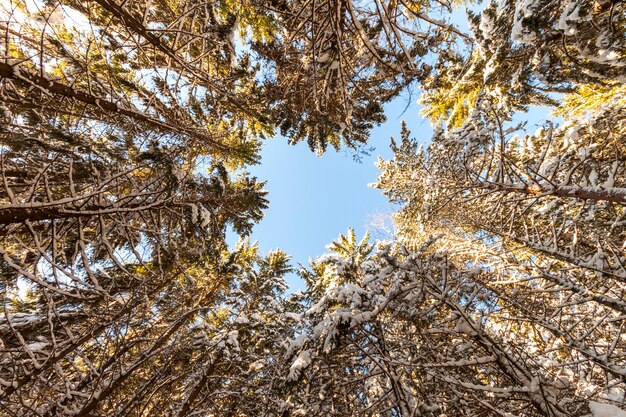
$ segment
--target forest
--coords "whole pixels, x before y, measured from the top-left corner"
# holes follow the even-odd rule
[[[626,1],[614,0],[0,0],[0,416],[151,417],[156,416],[615,417],[626,417]],[[299,268],[282,249],[263,254],[249,234],[271,207],[266,180],[249,174],[265,141],[278,136],[292,144],[303,142],[322,159],[326,150],[347,150],[356,156],[368,151],[372,129],[385,121],[384,106],[408,90],[415,92],[423,117],[435,128],[431,138],[415,137],[406,126],[392,143],[393,159],[379,159],[377,187],[395,206],[393,239],[380,241],[343,229],[326,254]],[[295,271],[305,281],[306,291],[289,293],[284,276]],[[527,111],[541,107],[547,118],[531,130]],[[239,236],[237,245],[227,243],[229,233]]]

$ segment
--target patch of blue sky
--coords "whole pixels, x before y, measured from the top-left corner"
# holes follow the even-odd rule
[[[370,144],[375,150],[369,155],[363,155],[360,162],[355,162],[352,154],[347,151],[335,151],[330,149],[320,158],[303,143],[289,145],[286,138],[278,136],[265,142],[261,154],[261,163],[250,168],[250,174],[267,181],[266,188],[269,192],[270,208],[266,210],[264,218],[254,229],[250,240],[258,241],[261,252],[266,254],[272,249],[279,248],[290,254],[294,265],[308,265],[309,259],[325,254],[327,245],[350,227],[354,228],[360,239],[369,229],[374,238],[387,234],[380,226],[381,220],[388,219],[394,209],[380,191],[367,185],[376,181],[378,170],[374,165],[378,157],[385,159],[393,158],[389,146],[391,137],[399,138],[401,121],[405,120],[413,135],[425,144],[429,141],[432,133],[431,124],[419,115],[419,107],[415,102],[416,97],[406,94],[386,105],[387,122],[372,130]],[[304,289],[304,285],[294,272],[287,279],[292,291]],[[235,236],[230,235],[230,243],[234,244]]]

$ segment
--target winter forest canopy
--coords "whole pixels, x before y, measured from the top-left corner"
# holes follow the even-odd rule
[[[2,0],[0,7],[0,342],[0,416],[224,416],[625,417],[626,379],[626,3],[622,0],[278,0]],[[282,250],[263,255],[247,237],[270,205],[263,181],[248,174],[265,140],[281,133],[291,144],[303,141],[321,157],[328,147],[366,153],[371,129],[386,120],[382,106],[410,88],[418,93],[423,115],[436,128],[432,138],[416,138],[405,128],[392,145],[393,159],[379,160],[377,188],[399,207],[393,218],[395,231],[392,241],[373,241],[350,230],[328,246],[328,253],[299,271],[307,291],[287,295],[284,276],[296,268]],[[535,132],[524,121],[529,106],[543,106],[548,117]],[[226,244],[227,229],[241,236],[236,246]]]

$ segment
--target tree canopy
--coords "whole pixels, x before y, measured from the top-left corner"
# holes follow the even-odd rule
[[[626,319],[626,4],[619,0],[493,0],[486,2],[434,0],[230,0],[207,2],[192,0],[10,0],[0,5],[0,244],[0,415],[15,416],[478,416],[626,416]],[[418,92],[423,114],[435,127],[434,137],[415,139],[406,127],[392,145],[394,158],[377,162],[381,173],[375,186],[400,207],[393,217],[395,233],[391,242],[371,242],[350,230],[328,246],[329,253],[298,270],[308,289],[288,295],[284,276],[295,269],[281,249],[263,255],[248,236],[270,204],[264,182],[245,171],[258,161],[262,142],[280,132],[291,143],[305,141],[320,156],[330,146],[365,153],[371,129],[386,120],[382,106],[409,89]],[[531,106],[543,106],[547,119],[532,133],[524,112]],[[235,247],[225,242],[229,229],[240,238]]]

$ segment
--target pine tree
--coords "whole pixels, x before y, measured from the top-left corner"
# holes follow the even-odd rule
[[[626,57],[624,6],[620,1],[546,1],[502,0],[488,2],[480,12],[468,12],[468,20],[473,36],[472,47],[469,53],[450,53],[448,60],[438,62],[430,76],[423,84],[425,94],[419,99],[426,107],[423,114],[439,123],[446,123],[453,127],[459,127],[476,107],[480,96],[492,97],[498,108],[509,116],[511,111],[524,110],[530,105],[557,105],[557,94],[573,92],[579,85],[587,85],[591,88],[616,87],[623,83],[622,75]]]
[[[567,358],[542,347],[544,334],[511,317],[507,299],[500,296],[495,280],[499,271],[467,266],[438,248],[436,237],[413,252],[399,245],[381,245],[376,252],[365,240],[358,244],[352,231],[329,246],[332,253],[318,258],[304,274],[308,284],[307,297],[308,307],[301,322],[305,324],[286,352],[292,363],[284,377],[290,387],[292,414],[297,415],[433,415],[488,415],[569,416],[584,415],[586,404],[569,383]]]
[[[491,281],[492,301],[498,304],[507,321],[523,323],[514,331],[539,334],[540,344],[534,348],[538,355],[558,349],[570,357],[562,364],[572,382],[590,398],[611,399],[623,386],[624,347],[621,338],[620,322],[624,311],[623,298],[624,263],[623,244],[626,237],[620,223],[624,213],[623,117],[623,107],[601,108],[583,120],[567,120],[561,127],[548,124],[532,135],[517,136],[515,127],[506,127],[489,101],[485,99],[459,129],[437,130],[427,151],[422,151],[404,128],[401,145],[394,145],[394,161],[380,161],[381,174],[378,185],[394,201],[403,205],[396,217],[400,241],[414,249],[431,236],[443,234],[438,246],[457,262],[492,271],[496,275]]]
[[[430,145],[424,151],[404,128],[401,143],[392,145],[396,157],[391,161],[378,161],[381,172],[378,185],[392,201],[403,205],[395,217],[399,242],[416,249],[432,236],[441,236],[437,245],[456,263],[490,271],[495,276],[485,283],[492,292],[488,299],[498,305],[504,323],[520,323],[509,328],[516,333],[537,335],[537,343],[532,349],[535,357],[550,356],[550,361],[560,362],[567,379],[588,400],[617,401],[623,386],[624,345],[621,340],[621,318],[623,314],[624,248],[626,237],[621,226],[625,205],[624,115],[622,68],[624,23],[621,4],[609,2],[541,2],[505,1],[488,3],[483,11],[471,13],[469,17],[477,47],[467,56],[458,56],[436,69],[425,83],[424,112],[438,125]],[[533,135],[511,121],[523,119],[522,110],[532,103],[550,107],[564,119],[545,123]]]
[[[444,18],[452,10],[455,2],[402,1],[368,3],[349,1],[324,0],[315,2],[301,1],[284,1],[270,7],[279,18],[281,31],[269,42],[257,42],[253,47],[263,61],[269,64],[265,72],[268,83],[266,94],[276,100],[272,112],[281,132],[295,142],[306,140],[312,150],[322,154],[329,144],[336,149],[343,145],[358,150],[367,143],[369,129],[385,120],[383,106],[415,81],[425,80],[434,62],[441,60],[438,54],[470,38]]]
[[[37,12],[18,2],[2,8],[6,21],[0,86],[2,101],[0,222],[3,314],[1,340],[1,391],[3,412],[21,415],[139,415],[154,409],[155,414],[185,415],[197,407],[196,398],[207,389],[202,379],[214,379],[223,369],[211,365],[220,360],[221,350],[200,324],[219,311],[236,282],[240,265],[236,252],[230,253],[225,241],[227,226],[245,237],[268,205],[262,181],[232,170],[257,159],[258,139],[270,127],[254,106],[237,100],[254,87],[246,59],[234,64],[222,38],[231,33],[223,15],[214,16],[213,5],[184,3],[150,4],[103,2],[36,3]],[[196,369],[206,367],[205,376],[198,381]],[[168,26],[168,36],[154,35]]]

